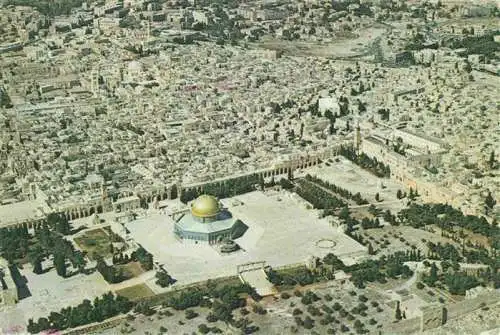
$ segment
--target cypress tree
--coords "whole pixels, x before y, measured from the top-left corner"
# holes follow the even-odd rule
[[[65,259],[64,255],[57,253],[54,254],[54,259],[53,261],[58,275],[65,278],[67,269],[66,266]]]
[[[400,303],[401,302],[397,301],[395,313],[395,319],[398,321],[402,319],[402,314],[400,308]]]

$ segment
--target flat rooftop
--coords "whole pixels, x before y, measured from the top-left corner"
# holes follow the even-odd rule
[[[40,218],[44,216],[43,208],[44,208],[43,204],[36,200],[29,200],[1,206],[0,207],[0,228],[31,220]]]

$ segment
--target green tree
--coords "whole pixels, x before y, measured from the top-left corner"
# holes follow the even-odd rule
[[[200,324],[198,327],[198,331],[202,334],[208,334],[210,332],[210,328],[205,324]]]
[[[345,264],[336,256],[332,253],[328,253],[323,259],[323,263],[333,266],[335,270],[341,270],[345,269]]]
[[[70,259],[71,262],[73,267],[78,269],[80,271],[78,272],[83,272],[84,269],[86,265],[86,261],[81,251],[77,250],[75,250]]]
[[[186,309],[188,310],[185,310],[185,318],[188,320],[190,320],[197,317],[199,314],[190,309]]]
[[[41,318],[35,323],[31,318],[28,322],[28,331],[32,333],[37,333],[44,330],[53,329],[64,330],[68,328],[72,328],[94,322],[99,322],[116,315],[120,313],[126,313],[130,311],[132,307],[132,303],[126,298],[119,296],[116,297],[110,292],[100,297],[95,298],[93,304],[87,299],[77,306],[64,308],[57,312],[51,312],[48,318]]]
[[[232,321],[233,317],[231,308],[228,305],[215,301],[212,308],[214,316],[219,320],[227,323]]]
[[[137,304],[134,309],[134,312],[142,314],[146,316],[150,316],[155,314],[157,312],[153,309],[152,309],[150,305],[146,302],[141,302]]]
[[[303,327],[306,329],[312,329],[314,326],[314,321],[310,316],[306,316],[303,323]]]
[[[39,329],[44,330],[49,328],[50,327],[50,323],[48,319],[44,317],[40,317],[42,318],[39,318],[37,323],[39,328]]]
[[[343,220],[347,220],[350,216],[350,212],[347,206],[346,206],[344,207],[343,207],[339,214],[339,218]]]
[[[410,192],[408,196],[408,197],[410,200],[414,200],[415,198],[415,194],[413,188],[410,187]]]
[[[489,191],[487,197],[486,195],[485,204],[488,209],[493,209],[496,203],[496,201],[493,197],[491,191]]]
[[[41,329],[39,328],[38,324],[34,322],[32,318],[31,317],[28,321],[27,330],[29,333],[36,334],[34,333],[39,333]]]
[[[11,108],[13,107],[10,96],[8,94],[4,89],[0,88],[0,107]]]
[[[156,284],[162,287],[167,287],[175,283],[175,279],[172,278],[166,271],[162,270],[160,271],[158,271],[155,276],[156,276],[157,280],[156,279]]]
[[[65,277],[67,273],[66,261],[66,259],[64,255],[59,253],[55,253],[54,256],[53,262],[56,269],[57,274],[62,277]]]
[[[491,169],[495,169],[496,165],[496,157],[495,152],[496,151],[492,150],[489,157],[488,164],[490,168]]]
[[[466,63],[464,69],[467,73],[471,73],[472,72],[472,68],[471,64],[467,61],[464,63]]]
[[[398,321],[402,319],[402,314],[400,308],[400,303],[401,302],[397,301],[395,313],[395,319]]]
[[[61,213],[50,213],[47,218],[47,222],[50,227],[54,227],[55,230],[60,233],[64,235],[69,235],[71,230],[69,222],[66,217],[66,216]]]
[[[456,273],[452,274],[447,274],[445,277],[445,282],[451,294],[465,295],[467,290],[479,285],[479,281],[474,277],[468,275],[464,273]]]
[[[152,254],[151,254],[141,246],[137,250],[132,253],[132,259],[135,259],[140,262],[143,268],[147,271],[151,270],[153,267],[153,258]]]
[[[177,187],[174,183],[174,185],[172,185],[171,190],[171,199],[176,199],[178,195],[178,192]]]
[[[40,274],[43,272],[42,265],[42,261],[44,257],[42,248],[37,244],[28,254],[28,258],[33,267],[33,272],[36,274]]]
[[[403,198],[403,194],[401,190],[398,189],[397,192],[396,197],[397,195],[397,199],[401,199]]]
[[[370,255],[374,255],[375,253],[373,247],[371,243],[368,243],[368,254]]]
[[[428,278],[427,277],[427,282],[430,286],[434,286],[435,282],[438,281],[439,277],[438,276],[438,270],[436,264],[433,262],[431,265],[430,274]]]

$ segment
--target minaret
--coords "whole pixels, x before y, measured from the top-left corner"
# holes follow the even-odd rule
[[[151,27],[150,26],[150,21],[148,20],[146,20],[145,25],[145,30],[146,30],[141,41],[142,50],[144,51],[148,45],[146,44],[149,42],[150,38]]]
[[[359,121],[358,121],[355,132],[354,145],[357,153],[359,153],[360,150],[361,140],[360,130]]]
[[[91,80],[90,78],[91,84],[91,90],[94,96],[94,97],[98,96],[99,90],[99,67],[97,66],[92,70],[91,75]]]
[[[95,18],[93,21],[93,32],[94,36],[96,36],[100,35],[100,18]]]
[[[101,198],[103,202],[107,200],[107,190],[104,186],[104,184],[105,183],[101,182]]]

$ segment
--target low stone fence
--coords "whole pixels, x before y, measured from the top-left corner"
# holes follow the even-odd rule
[[[94,323],[86,325],[83,325],[79,327],[63,331],[59,334],[70,335],[74,335],[87,334],[115,327],[116,326],[126,319],[127,315],[122,314],[106,320],[100,323]]]
[[[209,280],[203,281],[182,285],[172,287],[171,290],[149,297],[142,298],[137,300],[136,302],[146,302],[152,306],[156,306],[161,304],[166,301],[167,298],[172,295],[183,290],[191,288],[201,288],[206,286],[210,282],[214,283],[218,285],[224,284],[226,282],[239,281],[239,277],[236,275],[230,276],[217,278]]]
[[[279,266],[277,267],[273,267],[271,268],[275,271],[281,271],[295,268],[306,267],[306,266],[305,262],[300,262],[292,264],[291,264]]]

